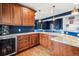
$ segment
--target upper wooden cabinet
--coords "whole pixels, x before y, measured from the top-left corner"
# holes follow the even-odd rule
[[[2,4],[0,4],[0,23],[2,23]]]
[[[23,7],[22,9],[23,15],[23,20],[22,18],[23,22],[23,25],[32,26],[34,26],[34,22],[35,18],[34,20],[35,15],[34,17],[35,12],[27,8]]]
[[[26,26],[25,25],[29,26],[29,15],[28,12],[30,10],[24,7],[22,9],[22,22],[23,20],[22,25]]]
[[[21,25],[22,17],[21,19],[22,15],[22,11],[20,5],[14,4],[13,5],[13,11],[14,9],[13,13],[14,23],[16,25]]]
[[[29,21],[28,25],[33,26],[34,26],[34,22],[35,18],[33,17],[35,17],[35,13],[31,10],[30,9],[28,13],[29,15]]]
[[[34,26],[34,17],[35,11],[32,10],[28,8],[22,6],[18,4],[4,3],[2,4],[0,4],[0,24],[11,25],[25,26]]]
[[[13,13],[12,4],[4,4],[6,3],[2,4],[2,17],[1,15],[2,19],[2,24],[4,24],[9,25],[7,24],[12,25],[13,19],[12,21],[13,16],[12,11]]]

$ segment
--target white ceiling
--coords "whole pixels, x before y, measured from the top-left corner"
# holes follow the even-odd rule
[[[53,15],[54,14],[50,12],[52,12],[52,6],[55,5],[55,10],[54,15],[60,14],[71,10],[73,9],[74,5],[73,3],[21,3],[21,4],[29,7],[37,11],[39,10],[41,10],[41,18],[40,16],[41,19],[44,18],[48,17]],[[35,18],[38,19],[39,19],[39,17],[38,12],[35,14],[37,14]],[[79,5],[77,3],[77,8],[79,8]]]

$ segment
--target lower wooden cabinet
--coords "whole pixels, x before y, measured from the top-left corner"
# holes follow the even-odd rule
[[[18,36],[17,39],[17,50],[18,52],[23,50],[29,48],[29,41],[28,36],[24,35],[20,36]]]
[[[50,53],[52,56],[79,56],[79,48],[68,45],[61,43],[53,41],[52,43],[53,45],[52,49],[53,48]]]
[[[32,47],[39,44],[39,41],[38,34],[33,34],[29,35],[29,37],[30,41],[29,39],[30,43],[29,44],[30,46],[31,47]]]
[[[75,47],[62,43],[51,40],[51,38],[54,38],[52,36],[45,34],[39,34],[40,41],[40,45],[48,49],[49,50],[51,55],[54,56],[79,56],[79,48]]]
[[[51,36],[53,38],[52,36],[45,34],[29,34],[27,35],[22,35],[17,37],[17,52],[19,52],[32,47],[39,44],[44,47],[47,48],[52,56],[79,56],[79,48],[75,47],[62,43],[51,40]]]
[[[48,35],[47,43],[47,47],[49,50],[51,52],[53,48],[53,40],[52,42],[51,37],[52,36]]]
[[[17,52],[19,52],[32,47],[39,44],[38,34],[31,34],[27,35],[22,35],[17,37]]]
[[[45,34],[39,34],[40,40],[40,45],[43,45],[41,46],[46,47],[47,46],[46,42],[47,44],[47,38]]]
[[[39,34],[40,41],[40,45],[41,45],[46,48],[50,50],[51,50],[53,45],[52,46],[52,41],[50,40],[50,36],[46,34]]]
[[[62,49],[61,47],[63,46],[60,47],[61,44],[57,43],[59,42],[53,42],[55,41],[52,42],[53,46],[53,50],[52,48],[50,54],[54,56],[58,56],[62,55],[63,50]]]

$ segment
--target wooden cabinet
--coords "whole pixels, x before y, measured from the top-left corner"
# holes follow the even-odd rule
[[[17,37],[17,52],[23,51],[24,50],[30,48],[39,44],[38,34],[30,34],[28,35],[22,35]]]
[[[0,7],[2,10],[0,14],[3,16],[1,16],[2,20],[2,23],[0,23],[0,24],[11,25],[21,25],[21,7],[17,4],[6,3],[2,3],[1,5],[0,3],[1,7]],[[0,21],[1,22],[1,19]]]
[[[39,44],[39,41],[38,34],[31,34],[30,36],[29,34],[30,41],[30,45],[29,43],[30,47],[32,47]]]
[[[34,20],[35,22],[34,18],[35,16],[34,17],[35,11],[32,10],[28,8],[22,6],[18,4],[10,3],[1,3],[0,6],[0,24],[11,25],[25,26],[34,26]]]
[[[66,56],[79,56],[79,48],[76,47],[63,44],[61,45],[63,45],[62,49],[63,51],[63,55]]]
[[[31,10],[28,11],[29,19],[28,17],[29,20],[28,25],[33,26],[34,26],[35,14],[35,12]]]
[[[74,56],[79,56],[79,48],[75,47],[71,47],[72,52]]]
[[[53,44],[53,48],[50,53],[54,56],[62,56],[63,55],[63,51],[61,47],[63,46],[59,43],[57,42],[52,41],[54,42],[52,42]]]
[[[45,48],[45,40],[46,36],[43,34],[39,34],[40,40],[40,45],[44,46]]]
[[[61,43],[53,41],[52,44],[53,42],[53,48],[50,53],[51,55],[56,56],[79,56],[79,48],[71,46]]]
[[[27,26],[29,26],[29,17],[28,10],[30,10],[24,7],[22,9],[22,18],[23,22],[22,20],[22,25]]]
[[[47,47],[49,50],[51,52],[53,48],[53,41],[51,40],[51,36],[49,35],[46,37],[48,38],[47,41]]]
[[[23,12],[23,25],[26,26],[34,26],[34,22],[35,18],[34,20],[35,15],[34,17],[35,12],[27,8],[24,7],[22,8]]]
[[[13,13],[12,4],[6,3],[8,4],[3,3],[2,6],[2,24],[11,25],[12,25],[13,21],[13,16],[12,11]]]
[[[40,45],[42,45],[42,46],[47,48],[47,45],[48,41],[47,43],[48,36],[45,34],[40,34]]]
[[[13,16],[14,22],[13,20],[14,25],[21,25],[22,20],[21,16],[22,18],[22,13],[21,6],[16,4],[13,4]]]
[[[52,46],[52,41],[50,40],[50,36],[46,34],[39,34],[40,40],[40,45],[41,45],[46,48],[50,50],[51,50],[53,45]]]
[[[0,4],[0,25],[2,22],[2,4]]]
[[[25,49],[29,48],[29,38],[28,40],[29,37],[25,35],[21,35],[23,36],[18,36],[17,39],[17,52],[23,51]]]
[[[51,40],[51,38],[54,38],[52,36],[45,34],[39,34],[40,41],[40,45],[41,45],[46,48],[49,49],[51,55],[56,56],[79,56],[79,48],[75,47],[62,43]]]

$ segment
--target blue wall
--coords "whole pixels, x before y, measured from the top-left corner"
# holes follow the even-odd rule
[[[29,32],[33,32],[34,31],[32,26],[9,26],[10,32],[10,33],[20,33]],[[19,28],[21,31],[19,32]]]

